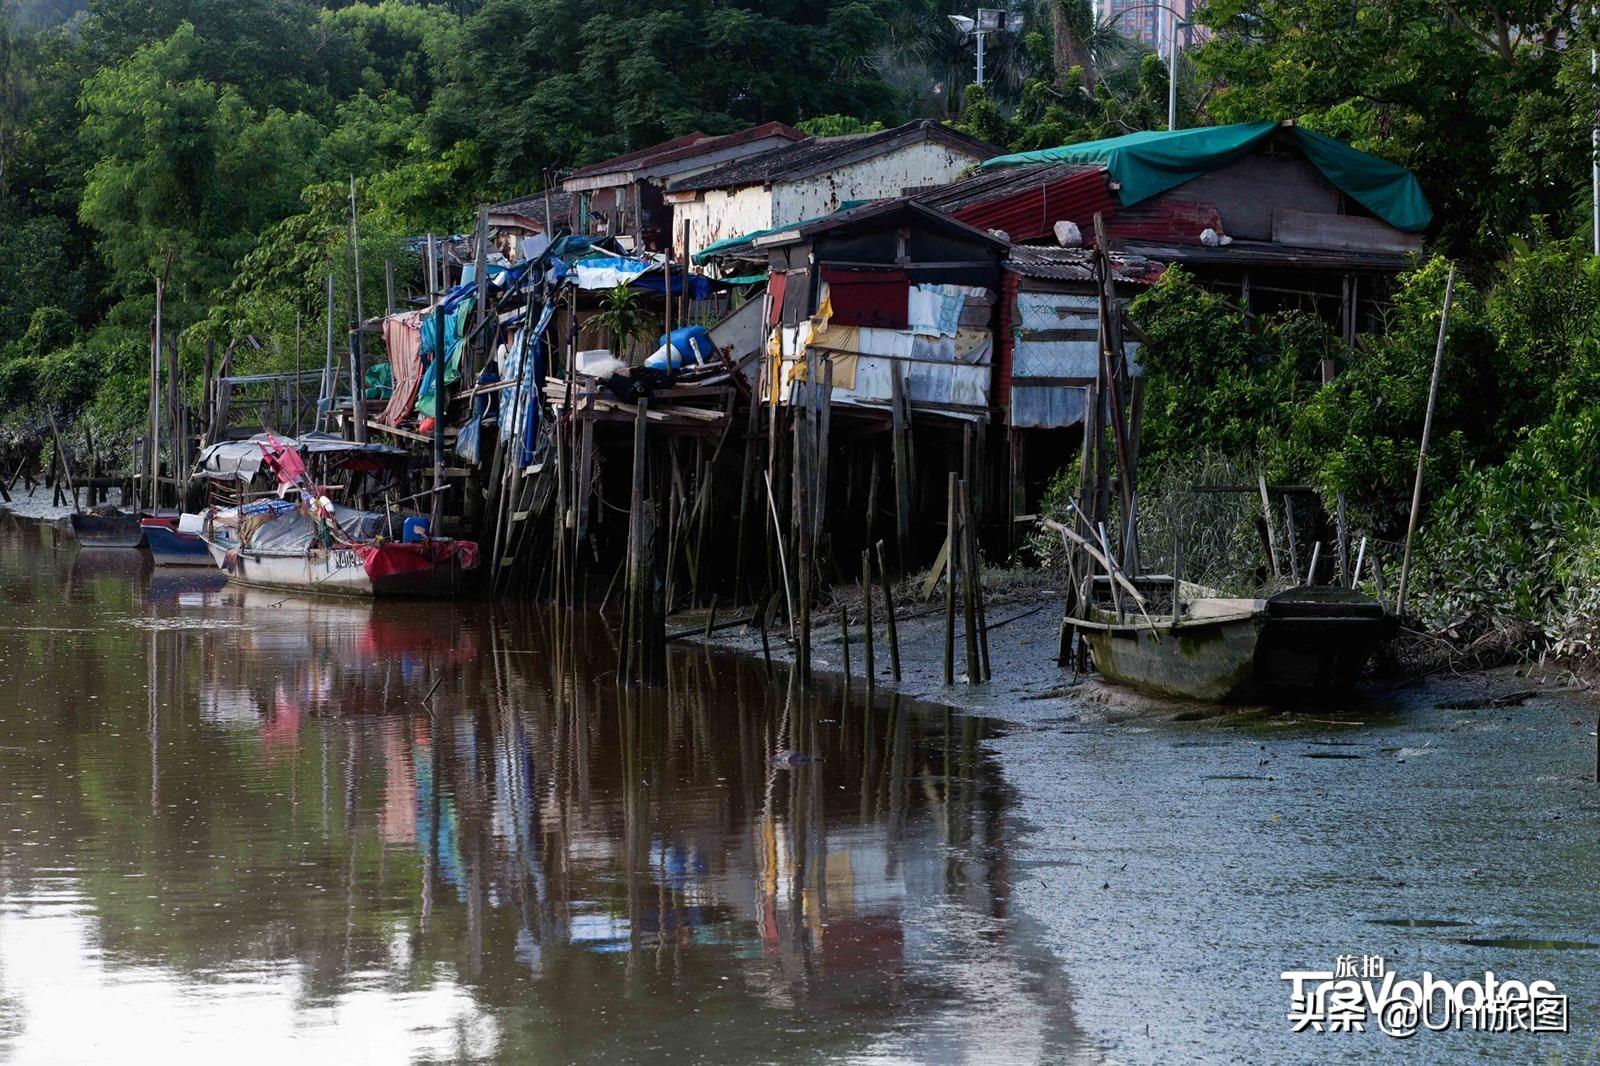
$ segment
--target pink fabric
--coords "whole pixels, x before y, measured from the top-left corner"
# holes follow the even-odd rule
[[[279,485],[300,485],[306,482],[306,468],[303,460],[296,450],[285,446],[268,432],[268,441],[261,446],[268,465],[276,473]]]
[[[420,355],[421,336],[420,331],[423,312],[417,311],[387,317],[383,323],[383,334],[390,361],[393,380],[393,393],[380,419],[388,425],[397,425],[410,415],[416,401],[424,371]]]

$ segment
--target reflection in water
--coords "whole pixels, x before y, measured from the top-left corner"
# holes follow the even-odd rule
[[[675,652],[664,692],[620,692],[609,683],[614,654],[604,625],[520,606],[323,602],[224,586],[207,572],[174,574],[76,555],[41,526],[0,524],[0,966],[0,1060],[80,1059],[158,1045],[175,1057],[438,1059],[791,1061],[831,1057],[883,1060],[1009,1056],[1023,1062],[1083,1052],[1069,1028],[1059,979],[1008,915],[1008,796],[981,744],[982,722],[900,702],[868,707],[826,687],[810,694],[766,685],[759,668],[697,651]]]

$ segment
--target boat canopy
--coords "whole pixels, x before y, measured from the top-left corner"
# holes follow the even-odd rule
[[[264,446],[275,444],[293,449],[305,457],[316,455],[375,460],[387,466],[404,464],[410,457],[405,449],[385,444],[352,442],[329,434],[309,433],[298,438],[262,433],[244,440],[222,441],[208,446],[199,454],[197,476],[218,480],[250,480],[262,469],[265,459]]]

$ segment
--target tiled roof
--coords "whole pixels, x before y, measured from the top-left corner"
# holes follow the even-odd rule
[[[975,160],[985,158],[992,146],[932,120],[918,120],[889,130],[837,137],[815,138],[775,148],[669,183],[668,192],[682,192],[735,187],[801,178],[827,170],[853,157],[867,158],[901,146],[927,139],[934,139],[968,151]]]
[[[698,132],[599,162],[573,171],[567,178],[585,178],[649,168],[673,161],[697,156],[769,137],[779,137],[792,141],[803,141],[805,134],[781,122],[770,122],[725,135],[709,135]]]

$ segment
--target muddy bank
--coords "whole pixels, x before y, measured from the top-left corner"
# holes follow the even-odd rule
[[[1091,671],[1081,676],[1055,665],[1064,597],[1055,590],[1029,590],[993,598],[988,605],[991,681],[975,684],[968,683],[963,631],[957,618],[954,685],[945,685],[943,677],[944,619],[940,602],[896,604],[902,680],[892,679],[887,627],[881,616],[874,630],[874,689],[1014,722],[1107,725],[1136,721],[1247,723],[1258,718],[1289,717],[1312,725],[1356,726],[1365,712],[1400,704],[1436,705],[1458,709],[1518,706],[1536,694],[1563,693],[1583,700],[1591,687],[1562,664],[1509,665],[1466,671],[1434,670],[1423,676],[1396,670],[1362,680],[1348,696],[1331,705],[1220,705],[1151,697],[1103,681]],[[720,629],[707,637],[686,632],[706,624],[705,611],[676,614],[668,628],[682,639],[764,658],[760,632],[746,625]],[[815,672],[846,674],[846,656],[836,608],[815,614],[812,661]],[[848,673],[854,683],[865,685],[865,632],[854,615],[848,627]],[[774,664],[790,664],[795,649],[786,629],[769,631],[769,653]]]

